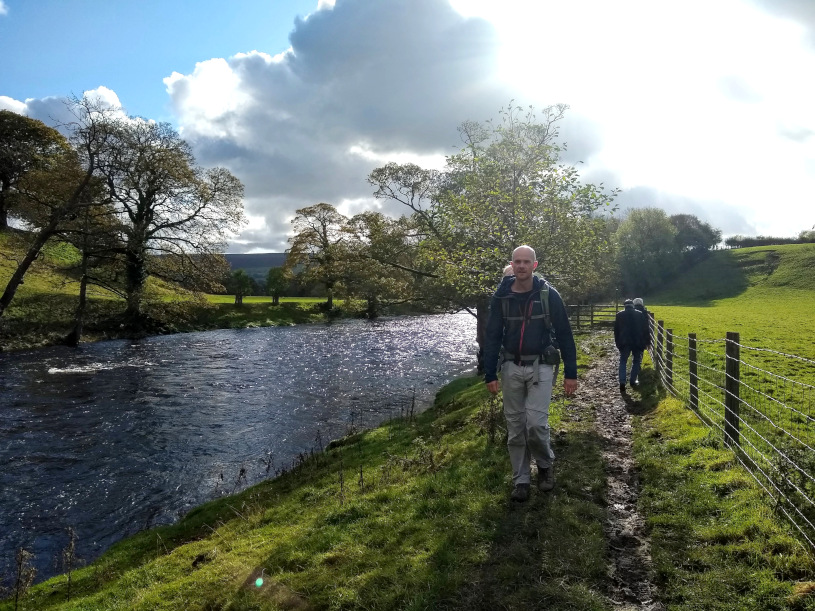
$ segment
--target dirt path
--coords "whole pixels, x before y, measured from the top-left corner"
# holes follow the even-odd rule
[[[595,412],[595,428],[603,440],[603,455],[606,465],[608,518],[604,526],[609,543],[609,573],[611,580],[609,597],[621,611],[664,611],[664,606],[654,599],[655,589],[649,578],[652,566],[648,539],[645,533],[644,521],[637,511],[639,483],[632,452],[632,415],[638,405],[638,392],[629,390],[628,399],[621,395],[617,376],[619,357],[610,340],[607,355],[597,361],[581,380],[582,393],[575,399],[575,409],[589,409]]]

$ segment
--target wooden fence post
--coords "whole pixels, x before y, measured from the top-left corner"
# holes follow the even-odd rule
[[[655,364],[655,371],[658,383],[662,384],[663,349],[664,320],[662,320],[657,321],[656,340],[655,350],[656,354]]]
[[[666,341],[666,386],[669,390],[673,390],[673,354],[674,350],[673,337],[673,329],[667,329],[665,337]]]
[[[590,309],[590,329],[593,330],[594,326],[594,313],[595,307],[593,303],[589,305]]]
[[[577,329],[580,329],[580,319],[581,305],[578,303],[576,306],[576,310],[577,314],[576,319],[576,325]]]
[[[690,407],[694,410],[698,410],[698,386],[697,353],[696,333],[689,333],[688,337],[689,339],[689,397]]]
[[[740,334],[736,332],[727,332],[726,348],[725,387],[725,442],[729,445],[739,446],[740,442],[739,429],[739,416],[740,390],[739,386],[740,378]]]

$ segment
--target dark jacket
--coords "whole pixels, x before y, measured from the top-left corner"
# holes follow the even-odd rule
[[[643,314],[645,318],[645,329],[646,337],[644,343],[644,349],[650,348],[651,344],[650,319],[648,311],[644,305],[636,304],[634,306],[635,309]]]
[[[537,276],[533,276],[533,289],[526,293],[514,293],[511,289],[516,277],[512,276],[504,278],[492,298],[485,333],[484,358],[485,382],[497,380],[497,368],[500,349],[502,345],[506,353],[517,355],[541,355],[548,344],[555,344],[559,349],[564,366],[564,374],[566,378],[577,379],[576,349],[571,328],[563,302],[557,291],[549,285],[549,311],[554,333],[554,341],[550,332],[546,328],[543,318],[539,317],[543,312],[540,296],[540,291],[545,280]],[[524,321],[504,320],[504,301],[508,306],[509,317],[524,316]],[[523,335],[523,344],[519,346]]]
[[[626,305],[624,310],[619,311],[616,315],[615,319],[614,330],[615,343],[618,349],[625,349],[644,350],[647,346],[647,322],[645,316],[631,305]]]

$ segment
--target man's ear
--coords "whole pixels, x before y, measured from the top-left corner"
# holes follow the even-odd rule
[[[533,264],[533,270],[537,268],[538,264],[538,261],[535,261]]]

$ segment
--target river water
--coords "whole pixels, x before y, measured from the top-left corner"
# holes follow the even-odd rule
[[[430,405],[438,388],[457,375],[474,369],[475,320],[468,313],[365,321],[342,321],[330,324],[202,332],[86,344],[76,349],[60,347],[0,355],[0,580],[10,577],[15,550],[22,545],[36,554],[37,581],[59,572],[55,560],[68,542],[67,527],[76,529],[78,557],[89,562],[115,542],[146,527],[173,522],[198,504],[261,480],[321,443],[344,435],[351,426],[369,427],[407,411],[415,400],[418,412]],[[246,482],[238,481],[241,468],[246,469]]]

